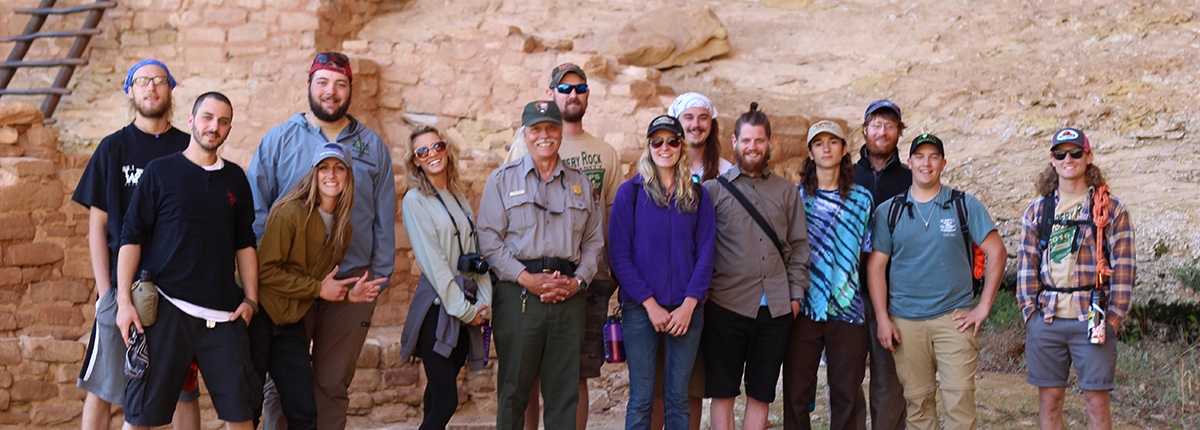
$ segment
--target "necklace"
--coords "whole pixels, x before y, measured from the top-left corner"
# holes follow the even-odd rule
[[[934,207],[931,209],[931,213],[927,216],[924,215],[919,206],[919,203],[913,201],[913,205],[917,210],[919,215],[923,218],[924,225],[925,231],[928,231],[930,222],[933,214],[936,210],[936,198],[933,203],[934,203]]]

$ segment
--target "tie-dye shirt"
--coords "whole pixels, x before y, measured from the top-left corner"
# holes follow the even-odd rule
[[[810,248],[810,287],[800,310],[813,321],[842,321],[864,326],[863,300],[860,291],[859,268],[862,253],[869,253],[872,249],[871,219],[873,198],[863,186],[855,185],[850,190],[849,199],[843,200],[836,190],[819,190],[812,196],[806,195],[802,186],[798,186],[805,208]]]

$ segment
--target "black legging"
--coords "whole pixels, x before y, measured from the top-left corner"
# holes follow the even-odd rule
[[[460,330],[458,342],[449,357],[444,357],[433,351],[436,340],[436,332],[439,316],[442,312],[440,305],[433,305],[428,311],[422,323],[417,344],[416,355],[423,361],[427,382],[424,397],[424,415],[420,430],[445,429],[458,405],[458,392],[456,384],[457,377],[467,358],[470,340],[466,330]]]

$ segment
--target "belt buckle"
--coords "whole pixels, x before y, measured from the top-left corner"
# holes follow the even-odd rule
[[[554,257],[541,257],[541,267],[543,273],[553,273],[557,269],[556,264],[553,264]]]
[[[216,322],[212,320],[206,320],[206,328],[211,329],[215,328],[216,324]]]

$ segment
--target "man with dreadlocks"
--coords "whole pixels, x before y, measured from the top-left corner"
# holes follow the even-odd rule
[[[1029,383],[1039,388],[1039,424],[1042,429],[1064,429],[1062,413],[1070,365],[1074,365],[1085,400],[1089,429],[1111,429],[1110,393],[1114,386],[1116,353],[1115,331],[1129,312],[1136,269],[1133,226],[1124,205],[1110,194],[1100,168],[1094,165],[1090,142],[1081,130],[1065,128],[1053,135],[1050,164],[1035,181],[1039,198],[1030,205],[1023,216],[1022,242],[1018,255],[1018,282],[1016,295],[1027,325],[1026,352]]]

